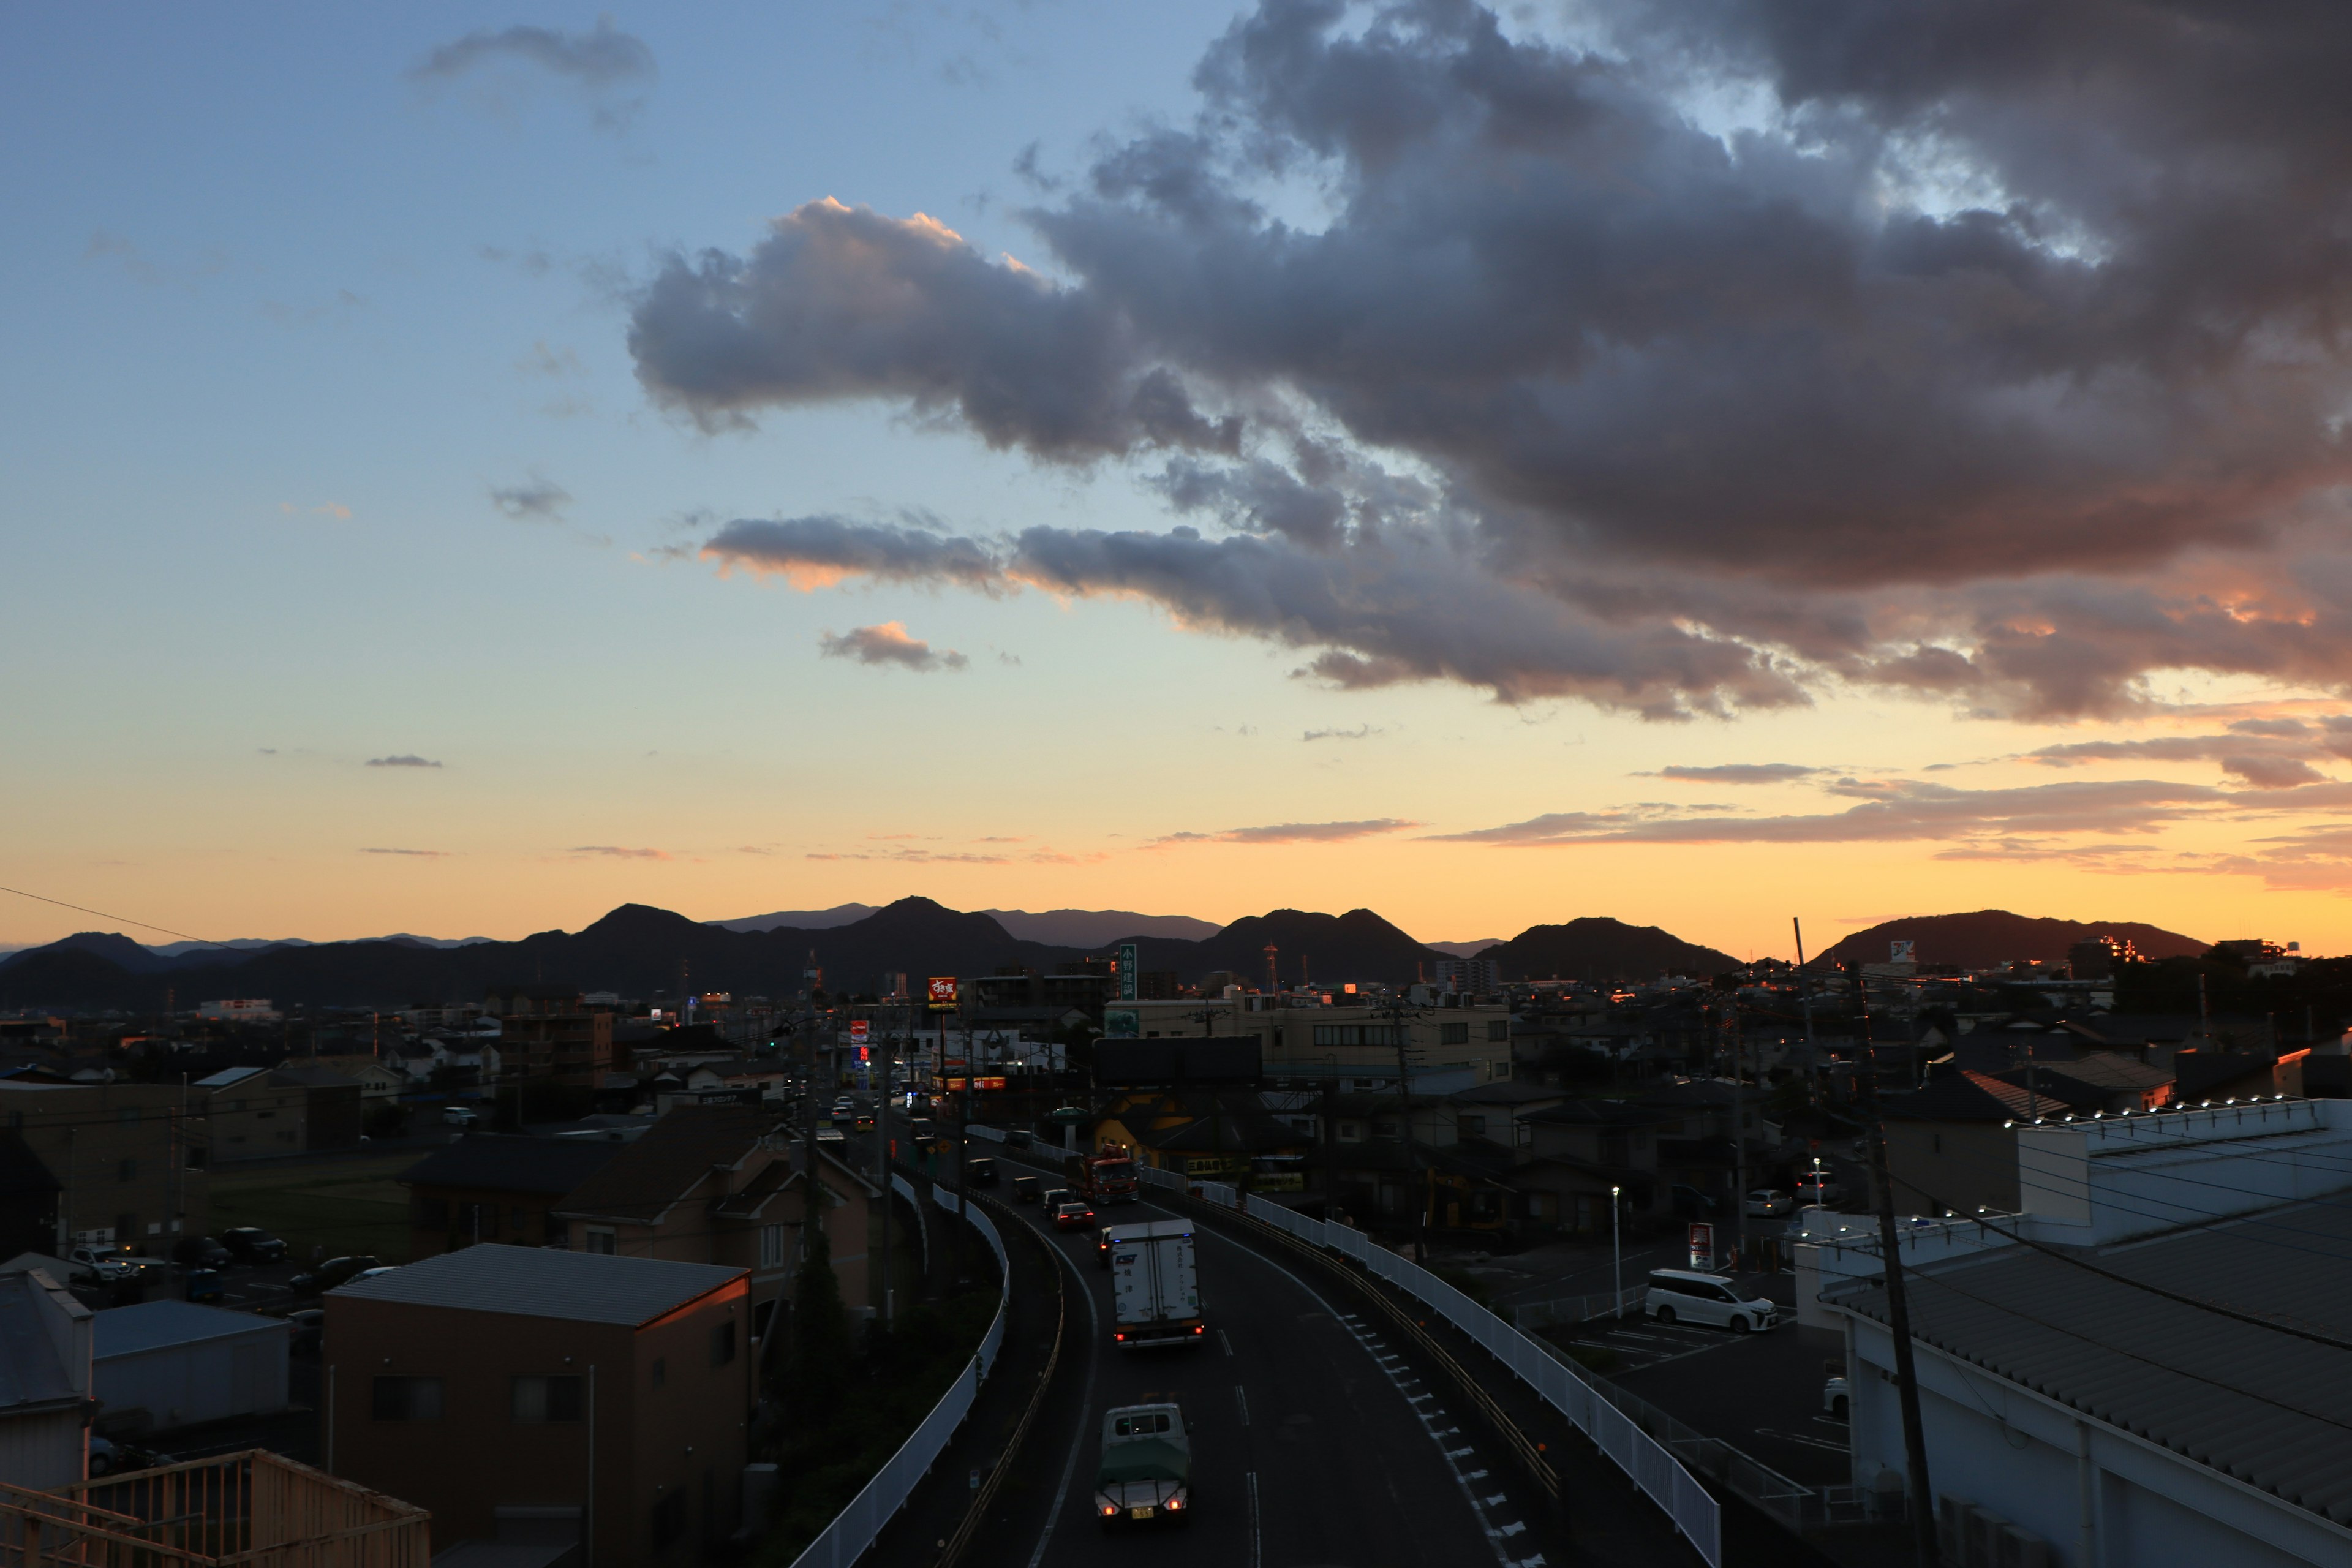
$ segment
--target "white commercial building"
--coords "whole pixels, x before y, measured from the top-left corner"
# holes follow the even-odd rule
[[[142,1411],[145,1420],[131,1423],[143,1430],[173,1428],[238,1415],[278,1412],[288,1405],[291,1326],[287,1321],[173,1300],[158,1300],[98,1312],[96,1319],[93,1392],[100,1403],[100,1418],[109,1422]]]
[[[2352,1564],[2352,1102],[2265,1100],[2196,1110],[2046,1121],[2018,1130],[2022,1215],[1902,1221],[1902,1245],[1931,1487],[1951,1561],[2115,1568]],[[1799,1259],[1801,1313],[1845,1327],[1854,1484],[1885,1496],[1900,1496],[1907,1469],[1876,1227],[1866,1218],[1813,1211]]]

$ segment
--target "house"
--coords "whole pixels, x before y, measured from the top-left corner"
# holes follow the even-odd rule
[[[399,1059],[395,1052],[382,1056],[361,1054],[285,1059],[279,1065],[282,1069],[309,1065],[333,1070],[359,1086],[363,1108],[370,1110],[380,1104],[394,1102],[410,1084],[409,1077],[394,1064]]]
[[[1938,1078],[1921,1089],[1884,1097],[1887,1159],[1898,1213],[1938,1215],[1948,1211],[1968,1215],[1981,1208],[2013,1214],[2021,1206],[2017,1171],[2017,1128],[2037,1120],[2103,1110],[2110,1089],[2055,1071],[2053,1064],[2037,1064],[2030,1086],[2021,1070],[1997,1078],[1973,1069]]]
[[[790,1282],[810,1188],[793,1154],[796,1145],[776,1112],[747,1105],[682,1106],[661,1117],[565,1197],[552,1216],[565,1226],[566,1245],[576,1251],[724,1265],[747,1270],[758,1334],[764,1340],[770,1314]],[[872,1243],[869,1227],[878,1223],[880,1189],[829,1155],[819,1154],[816,1184],[826,1204],[822,1217],[844,1300],[855,1305],[872,1301],[867,1266]]]
[[[431,1510],[434,1549],[499,1535],[502,1517],[568,1531],[598,1564],[662,1565],[694,1562],[737,1530],[755,1384],[750,1342],[749,1275],[740,1268],[600,1253],[485,1245],[440,1255],[327,1292],[322,1378],[326,1468],[338,1476],[414,1500]]]
[[[1253,1160],[1303,1156],[1314,1142],[1311,1136],[1270,1112],[1256,1095],[1234,1091],[1214,1094],[1205,1090],[1154,1090],[1133,1091],[1117,1097],[1093,1131],[1091,1142],[1111,1142],[1134,1151],[1139,1163],[1211,1179],[1235,1179],[1251,1170]]]
[[[76,1300],[58,1279],[44,1270],[0,1274],[0,1477],[15,1487],[46,1491],[72,1485],[85,1479],[94,1314]]]
[[[2310,1053],[2308,1047],[2289,1052],[2263,1048],[2243,1051],[2225,1051],[2201,1047],[2180,1048],[2172,1058],[2176,1098],[2185,1104],[2262,1097],[2284,1096],[2297,1099],[2304,1098],[2303,1067]]]
[[[1534,1229],[1605,1236],[1612,1226],[1612,1199],[1621,1220],[1646,1226],[1664,1219],[1671,1211],[1670,1185],[1660,1173],[1657,1131],[1678,1120],[1670,1113],[1622,1101],[1586,1100],[1528,1112],[1517,1119],[1526,1134],[1523,1163],[1513,1172],[1512,1184],[1525,1197],[1527,1224]]]
[[[361,1140],[365,1098],[360,1082],[334,1068],[312,1062],[280,1068],[271,1072],[272,1082],[301,1088],[306,1097],[304,1139],[306,1152],[356,1148]]]
[[[2094,1107],[2105,1114],[2160,1110],[2173,1100],[2176,1084],[2176,1071],[2122,1052],[2095,1051],[2071,1058],[2045,1060],[2036,1057],[2030,1064],[1995,1073],[2005,1082],[2032,1090],[2053,1077],[2104,1091],[2104,1099]]]
[[[567,1224],[554,1214],[570,1194],[619,1154],[624,1146],[618,1140],[471,1133],[426,1155],[396,1179],[410,1191],[412,1260],[481,1242],[560,1247],[567,1244]]]
[[[289,1406],[291,1324],[286,1320],[166,1299],[100,1311],[95,1321],[93,1393],[100,1403],[99,1420],[110,1433],[145,1432],[187,1426],[238,1415],[274,1413]]]
[[[120,1245],[162,1253],[181,1235],[204,1233],[209,1217],[204,1119],[183,1114],[184,1100],[193,1099],[180,1085],[119,1083],[88,1086],[0,1079],[0,1131],[12,1131],[59,1185],[55,1235],[46,1241],[47,1249],[62,1254],[77,1244]]]

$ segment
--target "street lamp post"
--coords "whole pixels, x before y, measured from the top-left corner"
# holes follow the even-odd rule
[[[1612,1185],[1611,1189],[1612,1203],[1613,1316],[1622,1319],[1623,1300],[1622,1279],[1622,1245],[1620,1221],[1620,1187]]]

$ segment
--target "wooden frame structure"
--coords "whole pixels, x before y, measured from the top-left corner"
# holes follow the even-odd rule
[[[86,1481],[51,1493],[0,1484],[0,1568],[430,1568],[430,1514],[423,1510],[262,1449],[255,1449]]]

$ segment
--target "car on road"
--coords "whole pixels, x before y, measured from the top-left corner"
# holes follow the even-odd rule
[[[1826,1379],[1822,1395],[1822,1408],[1831,1417],[1842,1421],[1847,1419],[1850,1406],[1848,1381],[1842,1368],[1835,1363],[1830,1363],[1832,1368]]]
[[[1779,1218],[1790,1215],[1796,1207],[1796,1198],[1785,1192],[1769,1189],[1759,1189],[1748,1193],[1743,1211],[1748,1217]]]
[[[236,1226],[225,1230],[217,1239],[239,1261],[255,1265],[284,1261],[287,1256],[287,1244],[270,1232],[256,1226]]]
[[[1007,1131],[1005,1141],[1009,1148],[1016,1150],[1028,1150],[1034,1146],[1034,1136],[1029,1131],[1017,1129]]]
[[[835,1125],[824,1125],[818,1128],[815,1134],[817,1144],[830,1148],[837,1156],[845,1144],[845,1136],[840,1128]]]
[[[1035,1176],[1022,1175],[1013,1177],[1011,1184],[1014,1202],[1025,1204],[1037,1202],[1042,1189],[1041,1180]]]
[[[1050,1215],[1055,1212],[1061,1204],[1072,1201],[1076,1195],[1066,1187],[1046,1188],[1041,1194],[1040,1201],[1045,1212]]]
[[[1824,1170],[1814,1170],[1802,1173],[1797,1177],[1796,1200],[1801,1206],[1827,1206],[1843,1200],[1845,1194],[1844,1189],[1833,1173]]]
[[[1095,1493],[1095,1510],[1106,1530],[1134,1523],[1184,1525],[1191,1518],[1191,1450],[1188,1429],[1181,1407],[1173,1403],[1116,1407],[1106,1413]]]
[[[214,1270],[223,1270],[232,1266],[236,1259],[231,1250],[219,1240],[210,1237],[185,1237],[173,1243],[171,1251],[171,1260],[186,1268]]]
[[[339,1287],[366,1270],[382,1267],[380,1259],[372,1255],[352,1255],[329,1259],[314,1269],[297,1274],[289,1282],[289,1289],[297,1293],[318,1294]]]
[[[1054,1222],[1058,1231],[1084,1230],[1093,1224],[1095,1216],[1091,1206],[1080,1201],[1065,1201],[1054,1208]]]
[[[1779,1309],[1776,1303],[1744,1289],[1730,1277],[1691,1270],[1667,1268],[1650,1272],[1643,1309],[1645,1315],[1661,1323],[1688,1322],[1729,1328],[1736,1334],[1769,1330],[1778,1320]]]
[[[993,1158],[981,1157],[968,1160],[965,1163],[965,1184],[972,1187],[992,1187],[999,1184],[1000,1179],[998,1167]]]

